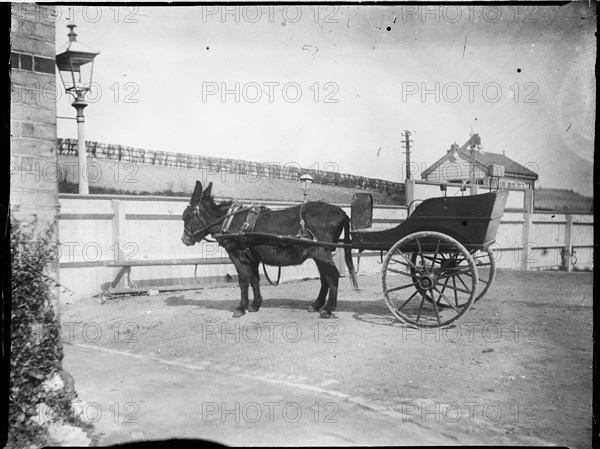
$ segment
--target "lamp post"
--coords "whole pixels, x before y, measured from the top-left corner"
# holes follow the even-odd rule
[[[100,53],[77,41],[77,35],[74,31],[76,25],[69,24],[68,42],[56,52],[56,63],[62,83],[66,92],[72,95],[74,99],[72,105],[76,110],[76,119],[78,126],[78,151],[79,173],[79,194],[89,194],[87,172],[86,147],[84,127],[84,116],[83,112],[87,104],[85,100],[85,94],[90,90],[92,81],[94,58]]]
[[[307,202],[308,195],[310,188],[311,183],[312,185],[313,179],[309,174],[304,174],[298,178],[300,179],[298,180],[302,181],[302,186],[304,198],[304,202]]]

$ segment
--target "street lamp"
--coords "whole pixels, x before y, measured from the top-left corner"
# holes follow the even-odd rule
[[[83,111],[87,104],[85,101],[85,93],[89,91],[91,87],[93,71],[94,58],[100,53],[77,41],[77,35],[74,31],[76,25],[70,24],[66,26],[71,30],[68,34],[69,41],[56,52],[56,63],[60,77],[66,92],[73,95],[74,101],[72,105],[76,110],[76,118],[78,125],[78,151],[79,173],[79,194],[89,194],[87,172],[86,149],[84,127],[84,116]]]
[[[298,178],[300,179],[298,180],[302,181],[302,186],[304,197],[304,202],[307,202],[308,193],[310,189],[310,185],[312,184],[313,180],[313,178],[308,174],[304,174]]]

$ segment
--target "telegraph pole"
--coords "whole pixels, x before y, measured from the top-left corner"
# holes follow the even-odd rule
[[[406,180],[411,179],[410,150],[410,145],[412,141],[410,138],[411,134],[411,132],[405,129],[404,134],[405,139],[402,144],[406,151],[405,150],[406,158]]]

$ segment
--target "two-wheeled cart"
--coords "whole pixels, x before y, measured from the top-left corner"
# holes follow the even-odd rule
[[[494,257],[490,247],[494,242],[509,192],[499,190],[483,194],[467,196],[431,198],[419,203],[406,219],[393,228],[379,229],[373,227],[373,200],[369,193],[358,193],[354,195],[351,210],[351,242],[339,243],[323,242],[313,239],[254,232],[244,233],[243,238],[254,244],[283,245],[288,244],[318,246],[332,249],[349,247],[358,251],[371,250],[385,252],[381,269],[384,299],[392,314],[407,325],[426,328],[438,328],[450,326],[463,316],[475,301],[481,299],[492,285],[496,270]],[[220,234],[224,238],[237,238],[239,234]]]

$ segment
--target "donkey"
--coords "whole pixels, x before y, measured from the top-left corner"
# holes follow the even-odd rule
[[[337,305],[338,282],[340,275],[332,256],[332,250],[322,247],[297,244],[261,244],[245,242],[243,239],[220,237],[225,222],[231,220],[227,225],[229,234],[247,230],[249,222],[253,222],[253,230],[257,232],[288,236],[308,236],[322,242],[337,243],[343,229],[345,236],[345,242],[350,242],[349,218],[341,208],[321,201],[310,202],[277,211],[264,207],[257,208],[252,219],[245,213],[233,214],[233,201],[227,201],[217,204],[211,194],[212,181],[204,191],[201,184],[198,180],[189,204],[183,213],[184,231],[181,240],[188,247],[202,240],[208,235],[214,236],[218,242],[227,252],[237,271],[241,293],[240,305],[234,310],[233,317],[242,317],[246,311],[256,312],[261,308],[262,298],[259,285],[260,278],[258,269],[260,263],[277,267],[299,265],[309,258],[315,261],[320,274],[321,288],[315,301],[308,308],[309,312],[320,311],[320,318],[330,318]],[[345,248],[345,260],[354,289],[359,290],[352,259],[351,248]],[[248,287],[252,287],[254,298],[252,304],[249,304]]]

